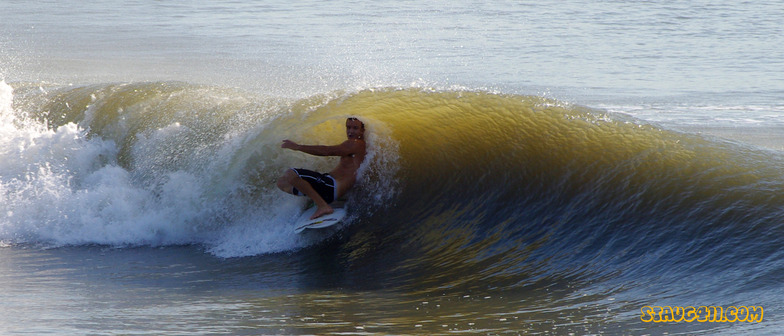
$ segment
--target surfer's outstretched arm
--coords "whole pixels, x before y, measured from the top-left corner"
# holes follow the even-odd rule
[[[301,145],[289,140],[284,140],[280,148],[296,150],[309,154],[319,156],[347,156],[356,153],[359,149],[360,143],[356,140],[347,140],[340,144],[331,146],[315,145]]]

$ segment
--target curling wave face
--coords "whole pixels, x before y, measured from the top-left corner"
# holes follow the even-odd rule
[[[724,266],[745,260],[716,247],[730,240],[761,244],[780,228],[784,205],[781,155],[714,139],[660,129],[622,115],[609,114],[540,97],[465,90],[389,88],[327,94],[300,99],[267,97],[243,91],[173,82],[60,87],[16,84],[14,89],[3,83],[0,175],[1,203],[0,239],[8,244],[41,244],[47,246],[105,244],[117,246],[199,244],[215,255],[230,257],[296,250],[327,238],[292,234],[289,224],[303,204],[273,188],[275,178],[287,167],[299,165],[327,171],[335,162],[279,149],[280,139],[326,144],[344,140],[343,120],[357,115],[367,123],[371,152],[360,172],[360,182],[350,197],[352,218],[338,248],[353,260],[399,264],[393,275],[409,277],[426,268],[440,269],[429,281],[477,284],[456,276],[471,268],[473,276],[494,278],[499,286],[519,286],[519,273],[549,274],[547,270],[567,268],[612,273],[624,265],[626,272],[647,272],[653,263]],[[696,251],[705,251],[703,258],[685,258]]]
[[[364,111],[384,124],[399,147],[399,191],[393,203],[355,227],[339,250],[354,265],[368,265],[366,271],[377,265],[397,265],[381,277],[438,293],[447,289],[465,292],[475,288],[518,289],[540,281],[555,286],[571,286],[603,280],[618,281],[618,286],[644,278],[671,278],[673,285],[703,269],[708,279],[740,278],[737,283],[766,284],[775,274],[775,267],[750,283],[744,277],[750,265],[762,264],[782,246],[777,239],[782,232],[784,169],[781,153],[659,128],[622,115],[610,114],[539,97],[478,92],[394,89],[359,92],[342,101],[340,107],[353,111]],[[721,279],[702,282],[706,293],[743,291],[721,285]],[[694,291],[674,285],[665,291],[689,293]]]

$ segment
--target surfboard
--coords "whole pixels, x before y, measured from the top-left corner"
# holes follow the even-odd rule
[[[334,211],[332,214],[324,215],[312,220],[310,218],[318,207],[313,206],[308,209],[296,220],[295,233],[300,233],[306,230],[313,229],[320,229],[333,226],[341,222],[345,218],[346,214],[345,208],[332,206]]]

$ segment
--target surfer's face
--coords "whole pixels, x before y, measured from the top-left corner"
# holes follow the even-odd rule
[[[346,134],[349,139],[362,139],[364,135],[364,126],[362,122],[356,119],[350,119],[346,121]]]

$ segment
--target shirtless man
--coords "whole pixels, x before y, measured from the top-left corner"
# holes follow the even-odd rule
[[[286,171],[277,181],[277,186],[283,191],[295,195],[302,195],[310,197],[318,208],[310,219],[314,219],[323,215],[335,212],[329,204],[345,194],[355,184],[357,172],[366,154],[366,144],[364,140],[364,124],[356,118],[347,118],[346,123],[346,134],[348,139],[339,145],[328,146],[312,145],[301,145],[289,140],[283,140],[281,148],[300,151],[308,154],[320,156],[340,156],[340,162],[330,173],[323,174],[305,169],[293,168]]]

